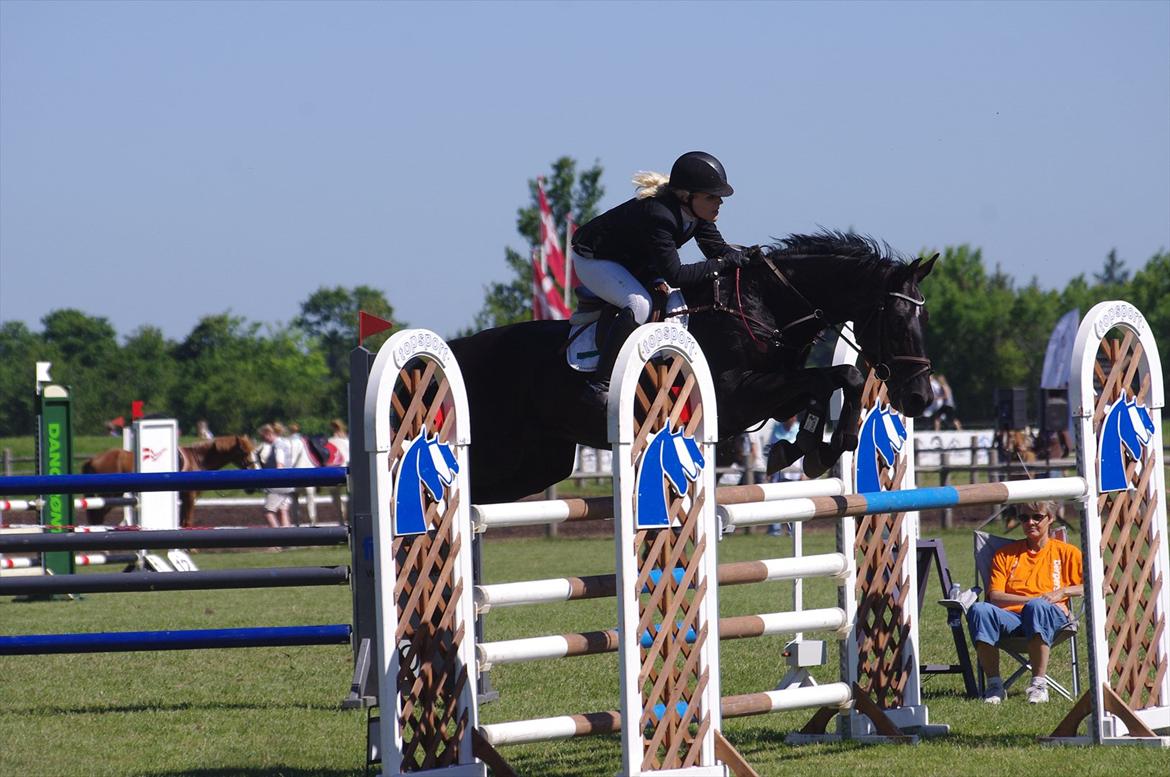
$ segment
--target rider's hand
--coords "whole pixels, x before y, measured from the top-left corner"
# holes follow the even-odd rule
[[[745,249],[744,253],[753,263],[761,261],[765,258],[765,253],[763,249],[760,245],[754,245]]]
[[[725,266],[737,268],[748,266],[751,262],[751,258],[746,253],[738,251],[731,251],[720,257]]]

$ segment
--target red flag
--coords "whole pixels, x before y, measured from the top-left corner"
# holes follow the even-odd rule
[[[133,420],[143,419],[144,414],[144,401],[140,400],[132,400],[131,407],[131,416]]]
[[[386,320],[374,315],[366,313],[365,311],[359,311],[359,345],[367,338],[394,326],[392,322]]]
[[[537,177],[537,184],[538,199],[540,211],[541,227],[540,231],[541,247],[545,262],[551,271],[552,278],[562,289],[566,287],[565,256],[561,249],[552,213],[543,189],[544,178]]]
[[[539,252],[534,251],[533,260],[533,320],[565,320],[570,316],[571,311],[562,299],[558,290],[550,277],[545,272],[541,265]]]

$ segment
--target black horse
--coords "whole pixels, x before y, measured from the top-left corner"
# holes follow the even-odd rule
[[[773,472],[804,454],[806,473],[814,477],[827,469],[844,450],[854,450],[863,378],[856,366],[804,367],[811,345],[825,331],[846,321],[855,321],[856,342],[865,358],[887,382],[891,404],[905,416],[919,416],[931,402],[930,365],[923,348],[926,310],[918,285],[936,260],[906,262],[875,240],[850,233],[824,232],[812,235],[794,235],[754,252],[750,266],[683,289],[690,315],[689,330],[702,347],[715,381],[719,436],[727,439],[771,417],[782,419],[809,410],[796,445],[776,446],[768,464]],[[567,321],[524,322],[485,331],[450,342],[467,384],[472,423],[471,468],[473,502],[482,503],[510,501],[536,493],[572,474],[576,444],[607,448],[605,410],[582,400],[585,377],[567,366],[563,349],[568,331]],[[828,398],[837,387],[845,390],[843,418],[831,443],[821,443]]]

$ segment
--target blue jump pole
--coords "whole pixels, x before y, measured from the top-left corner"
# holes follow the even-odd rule
[[[100,533],[18,534],[0,535],[0,553],[12,553],[74,550],[89,551],[185,548],[217,548],[333,546],[348,544],[349,531],[347,527],[302,527],[258,528],[159,530],[114,530]]]
[[[66,594],[260,588],[332,585],[343,585],[349,583],[349,566],[331,567],[289,567],[246,569],[206,570],[186,572],[139,572],[132,574],[78,574],[6,578],[0,579],[0,596],[39,596],[53,594]]]
[[[348,644],[352,628],[347,624],[332,625],[129,632],[114,632],[26,635],[0,637],[0,655],[32,655],[228,648]]]
[[[35,494],[60,494],[138,492],[291,487],[320,487],[346,484],[348,469],[343,467],[320,467],[316,468],[203,471],[182,472],[63,475],[51,476],[18,476],[0,477],[0,496]]]

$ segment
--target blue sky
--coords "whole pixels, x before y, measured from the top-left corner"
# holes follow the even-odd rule
[[[49,310],[71,306],[109,319],[122,336],[148,324],[181,339],[203,315],[228,311],[257,322],[286,323],[319,286],[367,284],[384,290],[401,320],[449,335],[471,322],[489,282],[508,279],[503,248],[524,248],[515,226],[517,209],[527,203],[526,183],[562,155],[604,165],[605,207],[630,197],[629,176],[639,168],[666,171],[679,152],[703,148],[723,159],[736,190],[719,219],[728,240],[749,244],[823,225],[867,232],[906,252],[969,243],[1022,283],[1061,288],[1074,274],[1095,272],[1114,246],[1132,271],[1170,244],[1170,2],[910,3],[715,3],[35,2],[0,0],[0,320],[22,320],[35,330]]]

